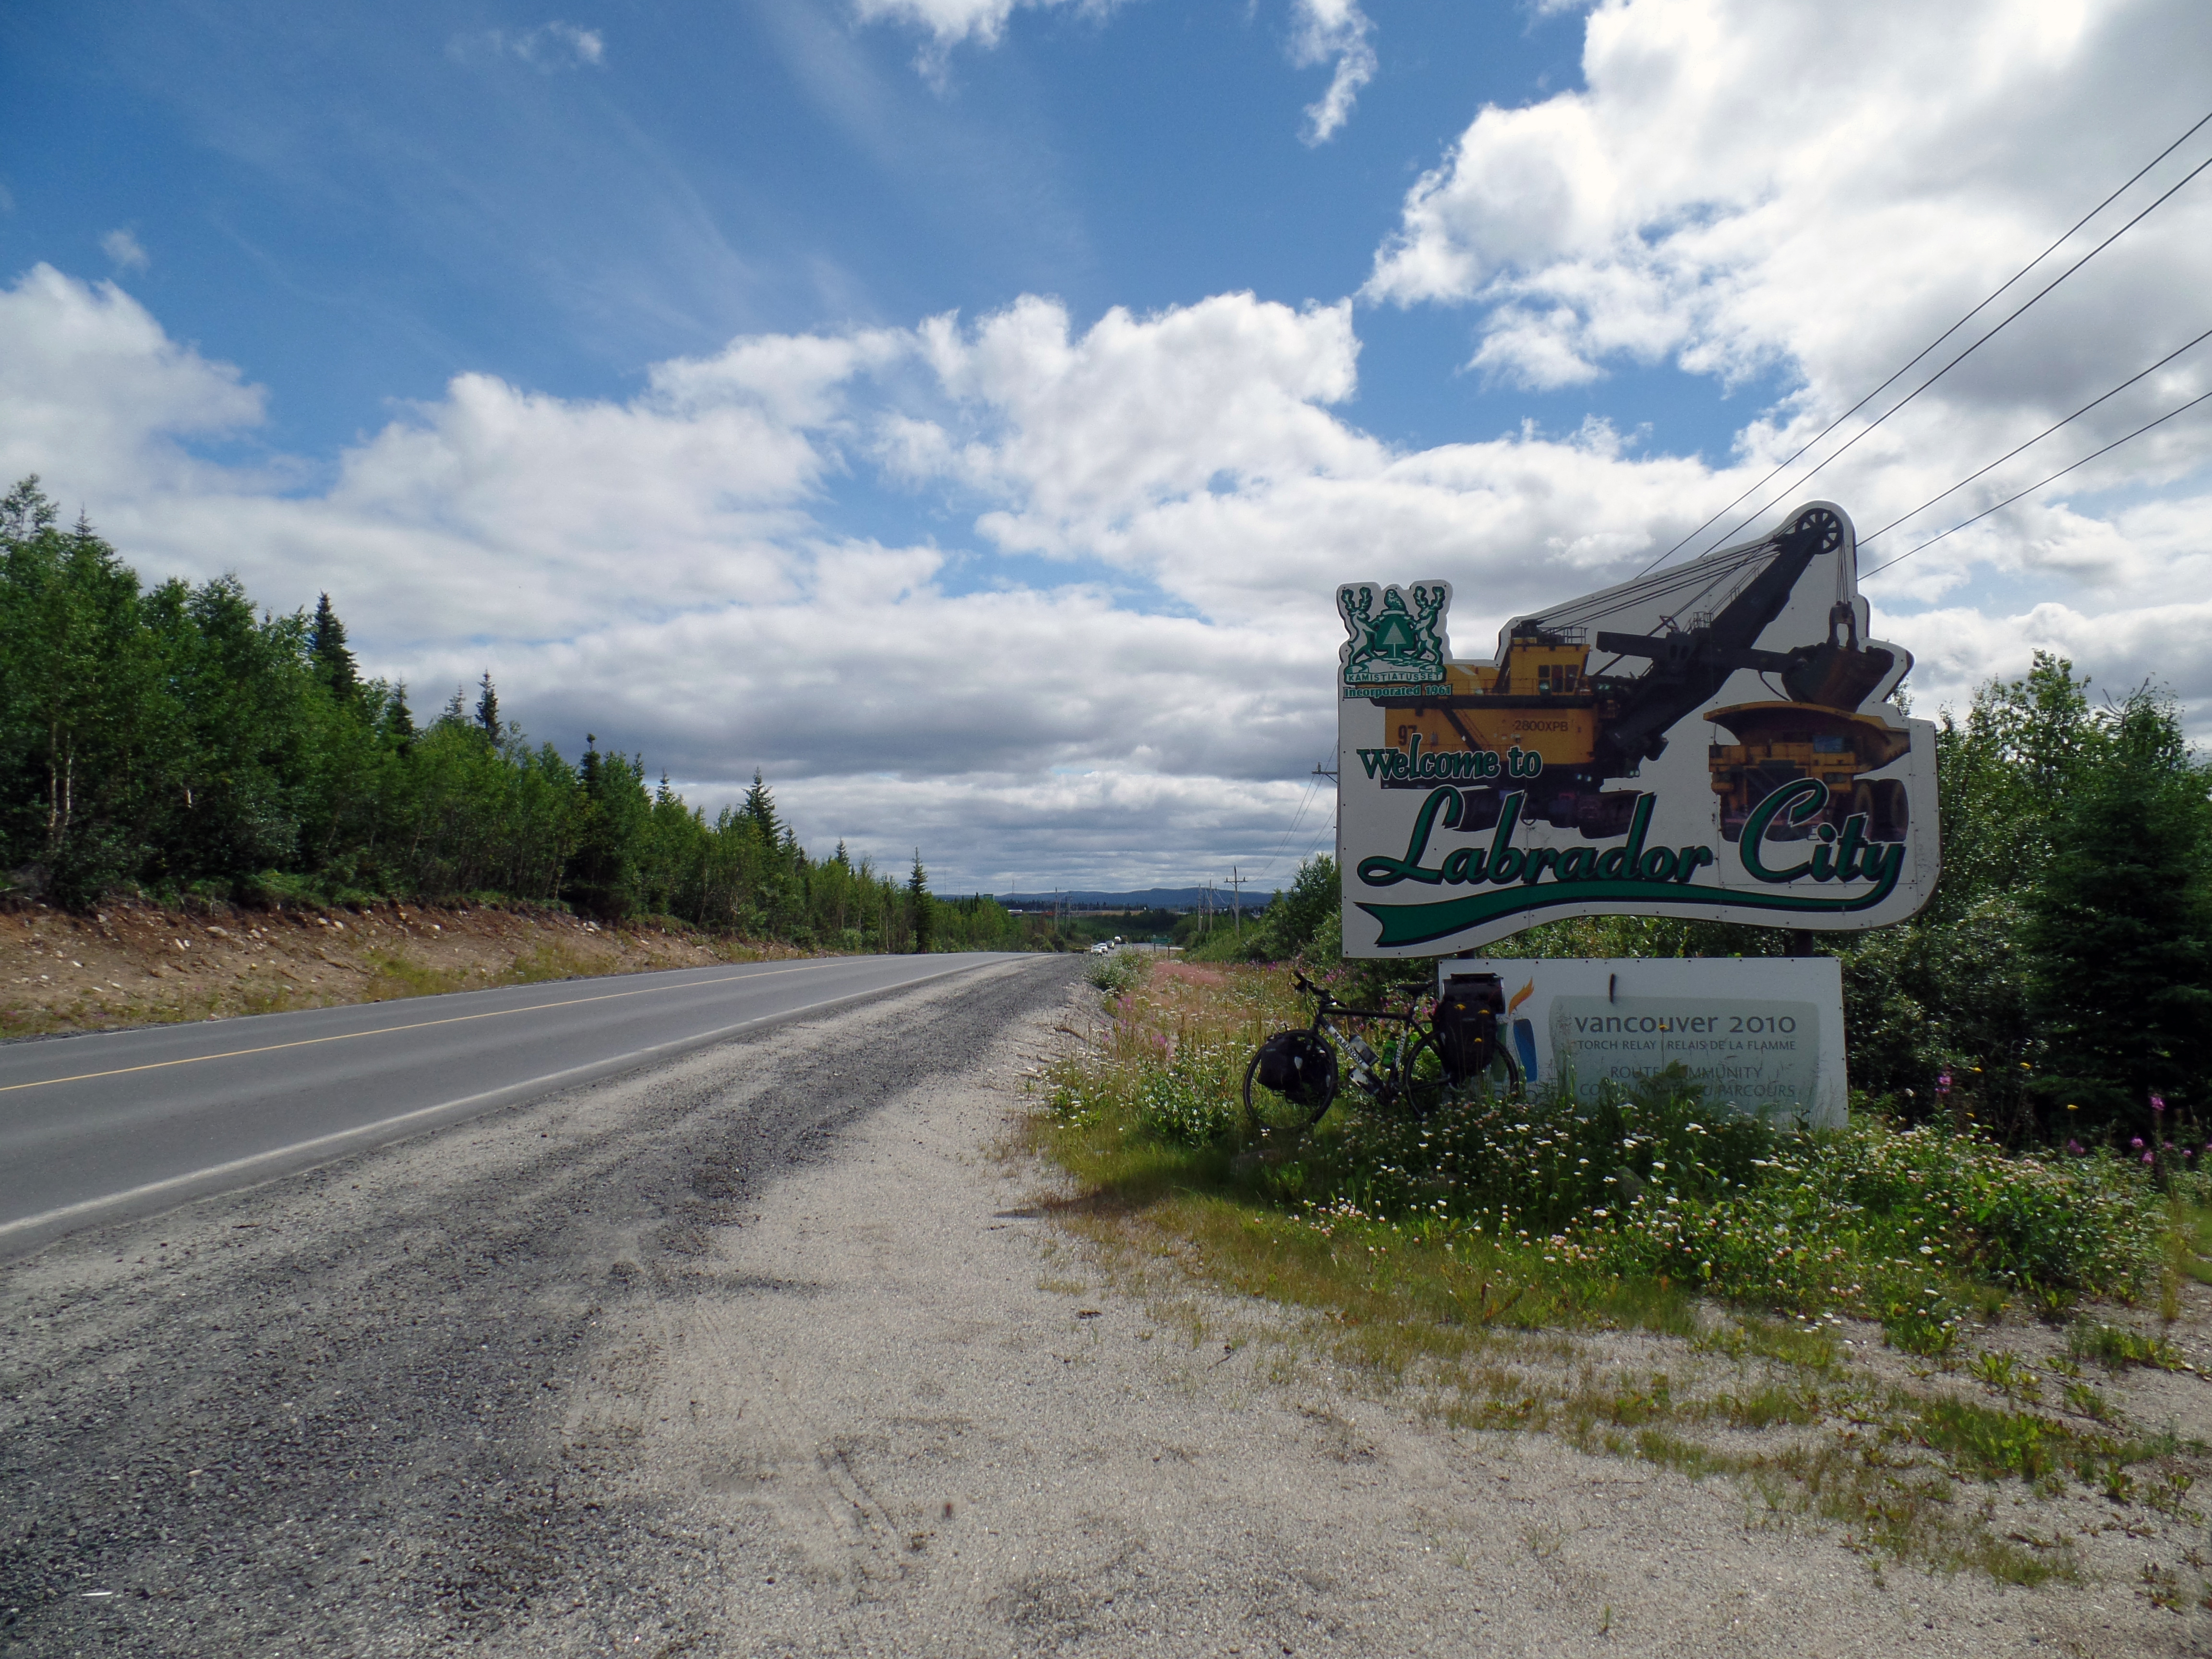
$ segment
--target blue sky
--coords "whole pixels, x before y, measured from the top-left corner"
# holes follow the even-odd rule
[[[1328,737],[1329,588],[1339,576],[1455,577],[1462,649],[1522,607],[1614,580],[1674,539],[1907,356],[2200,114],[2212,33],[2198,7],[2153,1],[1831,8],[1776,0],[1607,0],[1607,4],[768,0],[655,7],[216,4],[19,9],[0,21],[1,459],[86,510],[151,575],[238,569],[263,603],[288,609],[331,590],[372,668],[432,687],[490,667],[526,726],[573,749],[586,725],[717,800],[763,765],[811,839],[929,854],[953,884],[1201,878],[1278,848]],[[1954,700],[2041,646],[2205,699],[2174,643],[2196,637],[2205,427],[2182,422],[2064,500],[2018,510],[1875,589],[1881,618],[1923,655],[1922,697]],[[2187,192],[1820,485],[1872,528],[2197,331],[2210,220]],[[2143,410],[2197,385],[2194,359],[2142,390]],[[1312,113],[1334,82],[1346,93],[1324,134]]]
[[[1330,76],[1287,61],[1288,13],[1231,3],[1030,15],[992,50],[955,49],[936,79],[915,72],[921,33],[894,21],[859,27],[839,9],[785,1],[710,8],[601,6],[588,14],[598,62],[546,37],[528,62],[489,37],[526,38],[550,20],[495,7],[244,5],[91,7],[15,29],[3,84],[12,126],[7,246],[16,262],[102,270],[101,238],[125,224],[150,256],[130,286],[172,329],[274,391],[261,442],[300,453],[325,453],[386,420],[390,399],[437,398],[451,374],[477,370],[564,397],[625,397],[653,360],[710,352],[733,336],[994,309],[1028,292],[1063,298],[1079,327],[1115,304],[1145,311],[1241,289],[1292,304],[1356,291],[1405,191],[1483,102],[1517,102],[1579,83],[1580,19],[1504,5],[1370,7],[1386,88],[1328,144],[1300,142],[1300,115]],[[1737,411],[1708,381],[1670,371],[1561,396],[1532,396],[1462,372],[1472,331],[1463,314],[1384,310],[1364,319],[1360,424],[1413,445],[1611,413],[1677,447],[1727,446]]]

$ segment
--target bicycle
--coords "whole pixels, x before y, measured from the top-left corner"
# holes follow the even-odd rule
[[[1401,988],[1415,994],[1404,1010],[1358,1008],[1338,1001],[1330,991],[1293,972],[1298,990],[1317,999],[1312,1025],[1275,1033],[1261,1042],[1248,1065],[1243,1092],[1247,1127],[1254,1140],[1292,1140],[1321,1119],[1338,1098],[1346,1083],[1382,1111],[1426,1117],[1444,1102],[1473,1088],[1486,1088],[1502,1099],[1520,1097],[1521,1073],[1500,1034],[1505,1004],[1497,975],[1450,975],[1424,1014],[1420,1003],[1429,981]],[[1378,1022],[1405,1028],[1375,1046],[1351,1022]],[[1351,1060],[1348,1073],[1339,1059],[1340,1050]]]

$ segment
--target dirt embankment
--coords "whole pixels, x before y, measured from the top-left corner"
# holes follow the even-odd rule
[[[37,904],[0,915],[0,1037],[237,1016],[546,980],[805,954],[790,947],[709,936],[670,923],[606,925],[556,912],[465,906],[448,908],[393,904],[319,911],[289,907],[254,911],[224,906],[184,912],[129,902],[78,916]]]

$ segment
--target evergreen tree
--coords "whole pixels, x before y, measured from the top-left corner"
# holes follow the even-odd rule
[[[347,633],[331,605],[326,591],[321,593],[307,635],[308,654],[317,678],[342,705],[351,705],[358,696],[359,684],[356,661],[347,645]]]
[[[411,746],[416,730],[408,702],[406,683],[403,680],[395,684],[385,705],[382,719],[383,733],[392,746],[404,752]]]
[[[2148,1105],[2152,1094],[2197,1107],[2212,1062],[2212,888],[2203,864],[2208,843],[2207,771],[2191,760],[2172,703],[2142,689],[2118,708],[2101,762],[2080,775],[2050,823],[2050,854],[2027,902],[2031,1008],[2047,1045],[2048,1074],[2039,1089],[2051,1130],[2089,1118],[2082,1128],[2158,1127]]]
[[[498,701],[491,678],[487,669],[481,678],[479,696],[475,708],[475,718],[477,725],[495,744],[501,741],[502,734]]]
[[[565,895],[580,910],[609,919],[619,919],[636,913],[641,890],[640,856],[645,852],[653,806],[643,785],[643,765],[614,750],[602,757],[595,749],[595,734],[587,733],[587,752],[579,762],[575,775],[582,798]]]
[[[926,872],[917,848],[915,851],[913,863],[907,887],[907,899],[913,951],[917,954],[928,953],[932,945],[932,899],[927,889]]]
[[[161,774],[175,759],[167,729],[172,711],[137,577],[87,526],[60,532],[54,506],[28,477],[0,502],[0,870],[21,871],[33,890],[43,889],[71,903],[88,902],[135,873],[146,857],[147,838],[173,800]]]
[[[773,849],[781,845],[781,827],[770,792],[765,784],[762,771],[757,768],[755,776],[741,809],[741,816],[756,828],[764,848]]]

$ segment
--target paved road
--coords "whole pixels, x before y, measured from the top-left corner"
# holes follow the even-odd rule
[[[629,1032],[611,1021],[596,1051],[816,1003],[814,1011],[592,1080],[540,1089],[525,1100],[142,1219],[86,1225],[0,1272],[0,1655],[159,1656],[487,1654],[704,1654],[668,1621],[696,1629],[726,1579],[792,1578],[771,1522],[754,1543],[721,1536],[714,1565],[686,1511],[635,1490],[641,1432],[699,1408],[656,1402],[660,1350],[706,1355],[714,1333],[761,1306],[810,1306],[814,1287],[732,1269],[731,1240],[809,1228],[762,1212],[793,1171],[828,1166],[854,1127],[883,1121],[902,1164],[918,1132],[882,1111],[994,1066],[1003,1031],[1056,1013],[1081,968],[1073,958],[1031,956],[960,966],[952,958],[765,965],[717,988],[713,970],[659,977],[698,981],[692,1018]],[[642,976],[356,1012],[392,1019],[568,1000],[566,1010],[517,1017],[545,1066],[596,1050],[557,1046],[598,1007],[575,998],[652,987]],[[825,1008],[828,997],[931,973],[935,981]],[[403,1048],[447,1027],[325,1045]],[[222,1030],[298,1032],[298,1024],[264,1019]],[[880,1181],[863,1201],[900,1201]]]
[[[70,1230],[167,1207],[196,1195],[246,1184],[505,1103],[611,1073],[801,1014],[1009,959],[978,955],[846,957],[715,967],[481,991],[422,999],[0,1046],[0,1257],[19,1255]]]

